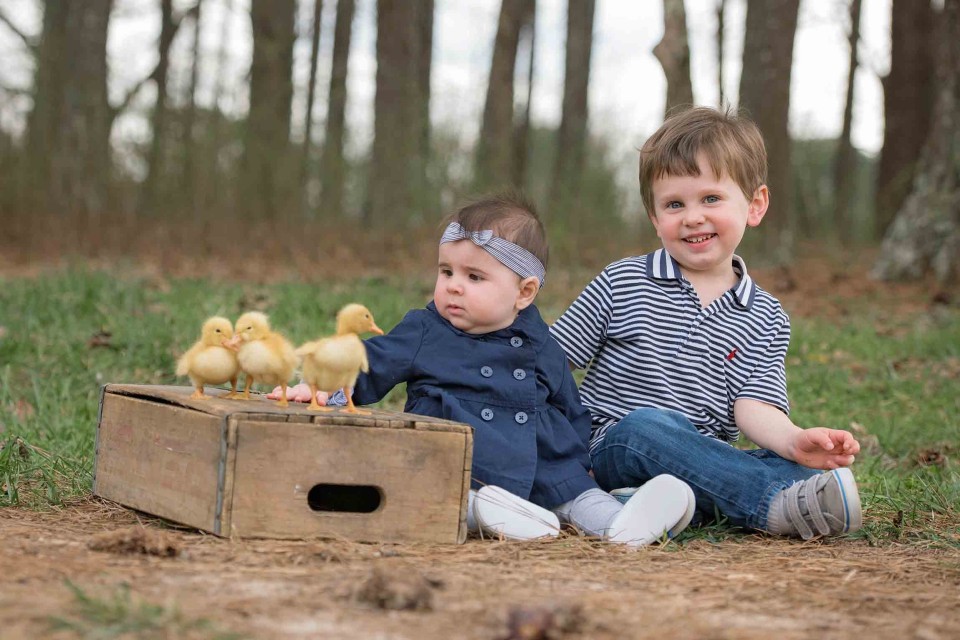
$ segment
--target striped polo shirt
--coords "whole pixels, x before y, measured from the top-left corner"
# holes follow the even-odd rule
[[[685,415],[702,434],[730,443],[740,437],[733,413],[734,400],[746,397],[767,403],[789,413],[784,364],[790,336],[790,320],[777,300],[754,283],[741,257],[733,256],[733,267],[739,283],[703,309],[695,290],[664,248],[646,255],[622,259],[608,266],[595,278],[550,329],[576,368],[589,367],[580,388],[582,400],[592,413],[591,451],[595,450],[609,428],[636,408],[674,409]]]

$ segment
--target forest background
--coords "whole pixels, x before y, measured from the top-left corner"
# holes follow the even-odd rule
[[[245,264],[295,264],[332,278],[348,262],[354,270],[389,268],[402,256],[418,256],[441,216],[470,195],[507,187],[524,188],[539,203],[560,256],[576,266],[595,253],[613,258],[653,243],[634,178],[637,149],[670,108],[692,103],[739,106],[760,124],[768,146],[773,213],[745,247],[753,262],[791,265],[804,242],[842,254],[887,242],[872,272],[880,278],[916,278],[932,270],[945,282],[957,266],[955,117],[958,67],[952,3],[866,0],[665,1],[661,11],[622,11],[614,3],[513,1],[469,3],[193,0],[98,0],[87,2],[8,0],[0,6],[0,46],[6,63],[0,77],[0,242],[5,262],[23,265],[55,257],[151,259],[166,245],[184,249],[188,263],[215,259],[222,248]],[[613,82],[596,66],[617,59],[597,21],[608,29],[635,34],[636,47],[662,38]],[[828,113],[791,111],[791,103],[816,104],[807,81],[798,99],[792,74],[810,67],[841,81],[816,87]],[[818,33],[824,51],[840,51],[833,59],[806,45],[814,64],[794,57],[797,34]],[[438,79],[438,69],[480,69],[477,52],[486,52],[487,66],[473,77]],[[460,67],[434,59],[438,52],[474,58]],[[648,86],[650,95],[633,116],[625,106]],[[463,46],[443,45],[455,25]],[[333,223],[337,242],[318,248]],[[602,97],[590,88],[599,76],[605,81]],[[475,14],[476,29],[463,28],[466,13]],[[626,98],[605,98],[626,86]],[[626,17],[659,20],[623,24]]]

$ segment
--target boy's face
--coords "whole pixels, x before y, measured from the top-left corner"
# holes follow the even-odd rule
[[[440,315],[461,331],[473,334],[489,333],[510,326],[516,318],[519,311],[531,304],[540,286],[536,277],[522,279],[514,272],[470,240],[461,240],[440,244],[438,273],[434,294],[434,302]]]
[[[737,183],[727,176],[717,177],[702,154],[698,159],[700,176],[678,176],[666,175],[654,180],[652,184],[654,211],[649,214],[665,249],[687,271],[707,276],[728,277],[732,272],[732,257],[748,226],[757,226],[761,221],[769,203],[767,186],[763,185],[754,193],[753,198],[748,200]]]

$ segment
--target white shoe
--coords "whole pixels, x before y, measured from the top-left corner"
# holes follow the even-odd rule
[[[687,494],[687,507],[684,515],[679,522],[667,531],[670,540],[675,537],[689,525],[693,518],[696,508],[696,501],[695,496],[691,488],[685,483],[683,483],[686,488]],[[625,487],[610,491],[611,495],[618,499],[622,504],[626,504],[636,493],[640,487]]]
[[[615,543],[626,544],[630,546],[643,546],[654,542],[672,529],[678,533],[684,527],[683,520],[686,518],[692,492],[687,484],[672,476],[664,474],[653,478],[640,487],[626,503],[609,527],[608,540]]]
[[[489,485],[480,488],[477,492],[474,501],[474,515],[481,532],[494,537],[512,540],[531,540],[548,536],[557,537],[560,530],[559,518],[554,513],[517,496],[499,487]]]

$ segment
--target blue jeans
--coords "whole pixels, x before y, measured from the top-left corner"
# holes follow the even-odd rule
[[[695,523],[712,518],[716,511],[725,516],[731,524],[752,529],[765,530],[769,509],[775,494],[799,480],[804,480],[821,472],[787,460],[769,450],[740,450],[720,441],[700,434],[689,420],[679,412],[659,409],[637,409],[607,430],[604,439],[592,454],[592,464],[597,481],[604,490],[640,485],[658,474],[670,474],[686,482],[695,494],[697,506]]]

